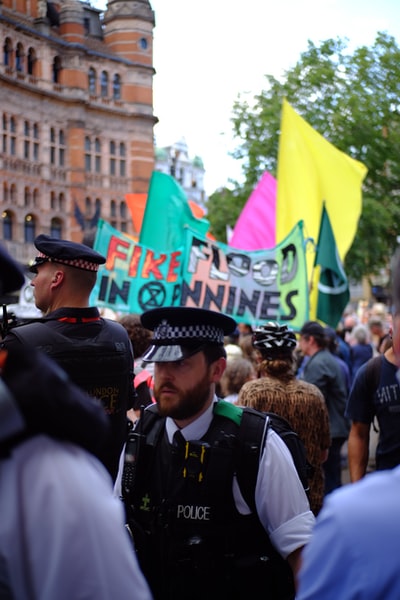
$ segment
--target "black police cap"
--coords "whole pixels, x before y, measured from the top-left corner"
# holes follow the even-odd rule
[[[237,323],[231,317],[215,311],[189,307],[164,307],[144,312],[141,316],[141,321],[144,327],[154,332],[152,344],[142,357],[145,362],[173,362],[192,355],[199,351],[206,345],[224,345],[224,337],[235,331]]]
[[[99,265],[106,262],[105,257],[86,245],[62,239],[53,238],[47,235],[41,234],[35,238],[34,244],[40,254],[35,258],[33,263],[30,267],[31,272],[36,272],[38,266],[46,262],[54,262],[77,268],[83,270],[94,271],[98,271]]]

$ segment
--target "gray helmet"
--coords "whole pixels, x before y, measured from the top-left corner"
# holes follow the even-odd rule
[[[253,346],[263,353],[283,353],[290,353],[296,346],[297,342],[295,333],[285,325],[281,325],[277,322],[268,322],[267,324],[256,328],[253,334]]]

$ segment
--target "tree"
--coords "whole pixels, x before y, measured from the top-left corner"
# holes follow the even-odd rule
[[[397,244],[397,237],[400,232],[400,108],[400,50],[393,37],[381,32],[371,47],[362,46],[350,54],[346,41],[339,39],[322,41],[319,47],[309,40],[307,50],[301,54],[298,63],[286,72],[281,81],[267,74],[265,89],[255,96],[252,103],[239,96],[233,107],[232,121],[234,134],[240,143],[233,153],[234,157],[242,160],[245,184],[232,192],[231,203],[236,200],[235,211],[239,214],[248,196],[265,170],[276,175],[281,107],[284,96],[309,124],[342,151],[365,164],[369,170],[363,186],[363,209],[356,238],[346,257],[345,266],[347,275],[354,280],[377,273],[388,264]],[[224,200],[215,192],[209,218],[213,226],[214,209]]]

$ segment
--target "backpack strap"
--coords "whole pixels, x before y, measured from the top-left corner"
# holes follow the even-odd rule
[[[244,499],[254,513],[256,509],[255,504],[255,490],[258,473],[259,463],[266,439],[266,435],[269,424],[268,416],[264,413],[248,407],[242,407],[220,400],[214,407],[214,413],[230,419],[234,421],[239,427],[238,432],[239,445],[238,443],[236,462],[236,473],[240,489]]]

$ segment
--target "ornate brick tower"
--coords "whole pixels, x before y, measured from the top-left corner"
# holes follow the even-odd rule
[[[125,193],[146,192],[154,163],[153,127],[157,121],[152,104],[154,14],[148,0],[111,0],[104,13],[79,0],[59,0],[53,3],[42,0],[2,0],[0,7],[0,124],[2,137],[0,147],[0,202],[1,210],[0,237],[18,260],[26,264],[35,254],[31,241],[41,232],[91,244],[97,221],[101,216],[122,232],[135,233],[125,201]]]

